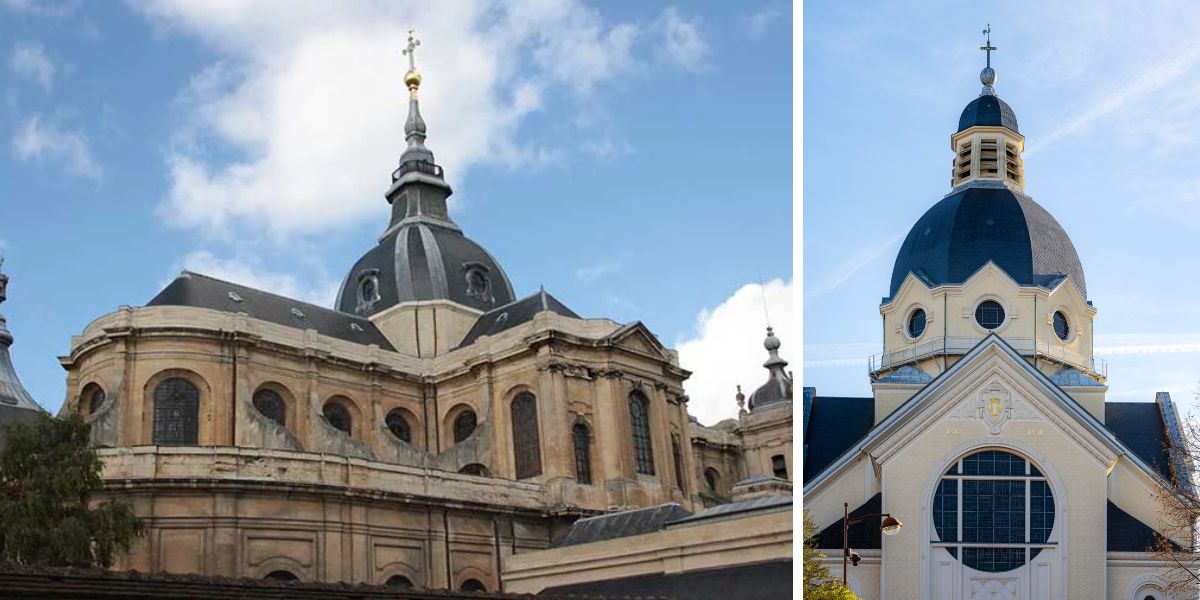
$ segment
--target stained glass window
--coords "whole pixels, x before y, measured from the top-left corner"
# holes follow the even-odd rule
[[[680,440],[678,434],[672,434],[672,455],[676,487],[682,491],[684,490],[683,459]]]
[[[922,309],[916,309],[910,316],[907,324],[909,337],[916,338],[920,337],[923,333],[926,327],[926,312]]]
[[[99,385],[93,384],[89,384],[85,389],[81,396],[87,403],[88,415],[95,414],[98,409],[101,408],[106,398],[105,392]]]
[[[653,461],[653,454],[648,413],[649,409],[647,399],[640,393],[635,391],[629,397],[629,403],[634,454],[636,471],[643,474],[653,475],[655,473]]]
[[[325,418],[331,426],[352,436],[352,419],[349,410],[338,400],[331,400],[326,402],[323,408],[323,413]]]
[[[590,456],[590,432],[587,426],[582,423],[576,423],[572,429],[576,475],[577,482],[583,484],[592,484]]]
[[[1056,311],[1053,316],[1053,328],[1058,338],[1063,341],[1067,341],[1069,337],[1070,329],[1066,316],[1060,311]]]
[[[1055,514],[1054,500],[1049,484],[1041,472],[1019,455],[997,450],[986,450],[969,455],[947,471],[936,487],[932,508],[934,526],[939,539],[936,544],[947,549],[954,556],[961,556],[964,565],[977,570],[989,572],[1009,571],[1025,564],[1027,550],[1031,559],[1043,549],[1032,545],[1047,544],[1053,529]],[[985,544],[1022,544],[1020,547],[990,547]]]
[[[178,446],[198,444],[199,400],[199,391],[189,380],[177,377],[173,377],[162,382],[154,389],[153,430],[153,443],[157,445]]]
[[[253,398],[253,405],[261,414],[282,426],[286,426],[286,403],[278,393],[270,389],[264,388],[255,392]]]
[[[455,443],[459,443],[464,441],[469,438],[476,428],[477,422],[475,412],[469,409],[465,409],[455,418],[453,426],[453,434]]]
[[[528,392],[521,392],[513,401],[511,407],[511,418],[516,479],[522,479],[537,476],[542,472],[536,398]]]
[[[385,416],[385,424],[391,433],[398,439],[411,444],[412,433],[410,424],[407,419],[403,416],[401,409],[393,409]]]
[[[995,329],[999,327],[1003,324],[1005,317],[1005,312],[1002,306],[998,302],[991,300],[987,300],[978,305],[975,312],[975,318],[978,324],[982,327],[989,330]]]

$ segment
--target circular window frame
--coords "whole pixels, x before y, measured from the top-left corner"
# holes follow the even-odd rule
[[[1071,310],[1065,305],[1057,305],[1050,313],[1048,317],[1048,324],[1056,339],[1063,344],[1071,344],[1075,342],[1079,335],[1079,329],[1078,321],[1074,316]],[[1061,313],[1067,321],[1068,329],[1068,336],[1065,340],[1057,335],[1057,331],[1054,328],[1054,314]]]
[[[1006,329],[1013,319],[1012,312],[1010,305],[1000,297],[995,295],[986,295],[980,297],[973,303],[969,312],[968,317],[974,328],[979,332],[985,335],[992,333],[998,333]],[[993,301],[1000,305],[1004,313],[1004,319],[996,328],[992,329],[985,328],[976,318],[976,313],[979,306],[988,301]]]
[[[900,329],[901,333],[906,340],[910,342],[915,342],[923,338],[929,330],[933,321],[929,309],[922,303],[915,303],[908,308],[904,313],[904,317],[900,325]],[[920,335],[914,336],[910,335],[909,326],[910,320],[918,310],[923,311],[926,319],[925,326]]]

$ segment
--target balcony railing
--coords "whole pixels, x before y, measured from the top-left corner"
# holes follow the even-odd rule
[[[869,357],[868,369],[873,379],[882,371],[892,369],[938,355],[963,355],[980,343],[981,339],[976,337],[951,337],[934,338],[928,341],[891,352],[873,355]],[[1006,337],[1003,339],[1022,355],[1035,355],[1054,362],[1074,367],[1103,379],[1107,379],[1107,363],[1102,359],[1085,356],[1068,349],[1063,345],[1047,340],[1028,338],[1012,338]]]

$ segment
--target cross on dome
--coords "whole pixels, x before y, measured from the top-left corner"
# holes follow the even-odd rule
[[[415,30],[411,28],[408,31],[407,46],[402,50],[402,54],[408,56],[410,65],[410,71],[416,71],[415,62],[415,49],[421,44],[420,40],[415,38]]]

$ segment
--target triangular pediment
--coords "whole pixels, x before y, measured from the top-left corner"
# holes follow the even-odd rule
[[[610,344],[636,353],[664,359],[669,357],[669,353],[665,346],[640,322],[634,322],[621,328],[606,337],[606,342]]]
[[[1158,473],[1128,449],[1090,413],[1054,384],[1000,337],[992,333],[962,358],[873,428],[869,433],[805,486],[805,494],[814,493],[865,453],[877,465],[883,465],[913,444],[919,443],[923,434],[934,430],[956,436],[961,432],[965,444],[1032,435],[1053,429],[1074,441],[1075,446],[1106,466],[1122,455],[1148,477],[1170,486]]]

